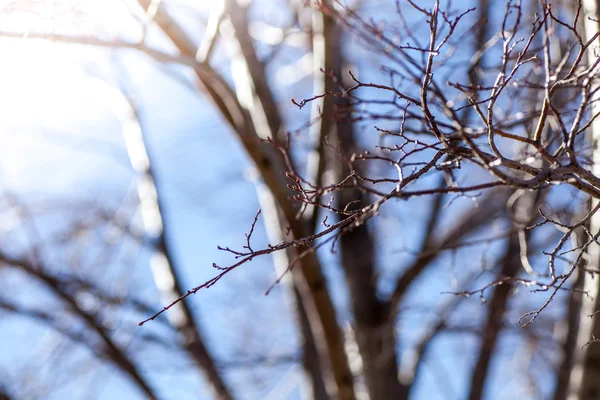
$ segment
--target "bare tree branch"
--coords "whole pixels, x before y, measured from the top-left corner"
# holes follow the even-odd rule
[[[254,120],[231,89],[218,74],[206,74],[198,68],[196,71],[200,80],[209,92],[210,96],[234,129],[273,195],[285,218],[286,224],[290,227],[293,237],[298,238],[305,237],[305,227],[295,219],[296,211],[288,200],[289,193],[282,179],[281,172],[282,158],[279,152],[268,143],[259,140],[266,137],[264,131],[258,132]],[[304,300],[313,304],[317,312],[316,319],[311,321],[311,327],[320,324],[324,333],[325,346],[320,348],[326,348],[337,387],[336,391],[341,399],[351,399],[355,397],[352,385],[352,375],[349,368],[343,344],[343,339],[335,317],[336,313],[328,291],[326,282],[315,254],[299,248],[299,253],[307,253],[301,262],[302,281],[299,285]],[[159,6],[155,20],[183,55],[191,56],[195,53],[194,44],[172,19],[164,7]],[[255,89],[267,90],[262,85],[267,83],[261,77],[262,66],[255,65],[259,70],[250,71],[250,78]],[[263,91],[259,100],[263,103],[263,112],[267,115],[277,112],[276,108],[267,108],[272,97],[269,93]],[[270,134],[278,134],[281,127],[281,119],[266,121],[271,130]],[[250,69],[255,66],[254,60],[250,58],[246,60]],[[145,10],[149,5],[147,0],[139,0]],[[236,29],[243,29],[243,21],[238,21],[239,25]],[[232,2],[228,7],[234,7]]]
[[[163,302],[168,303],[182,296],[185,292],[181,278],[182,274],[167,239],[168,234],[164,220],[164,206],[156,184],[156,176],[154,172],[152,159],[140,120],[140,114],[138,108],[130,97],[117,89],[109,88],[114,95],[116,112],[121,122],[122,130],[132,167],[135,171],[141,212],[147,239],[153,251],[151,258],[150,265],[157,287],[160,291]],[[216,366],[214,361],[208,350],[189,302],[183,301],[175,306],[172,312],[167,315],[170,323],[180,334],[181,346],[186,349],[192,359],[197,363],[209,382],[216,398],[224,400],[232,399],[233,397]]]
[[[98,335],[105,347],[104,351],[111,361],[128,374],[133,383],[151,399],[157,399],[159,398],[152,387],[146,380],[140,372],[138,367],[125,351],[111,338],[107,328],[91,314],[84,310],[78,303],[73,296],[64,289],[61,281],[45,273],[45,268],[43,265],[33,264],[26,260],[13,257],[3,252],[0,252],[0,262],[22,269],[33,277],[38,279],[51,290],[78,316]]]

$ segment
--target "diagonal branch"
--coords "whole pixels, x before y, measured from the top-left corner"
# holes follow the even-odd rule
[[[283,125],[281,116],[266,77],[264,67],[258,58],[252,38],[248,30],[247,7],[238,5],[238,0],[225,0],[225,11],[233,29],[234,40],[228,43],[235,46],[236,55],[232,61],[234,70],[234,79],[241,80],[240,84],[236,83],[238,87],[238,100],[250,112],[257,134],[264,139],[270,137],[276,142],[280,142],[283,138]]]
[[[63,301],[71,308],[73,312],[83,320],[100,338],[105,347],[105,352],[110,360],[129,376],[130,379],[151,399],[157,399],[158,397],[151,386],[142,375],[138,368],[133,361],[128,355],[110,336],[108,329],[93,315],[87,312],[80,306],[72,295],[66,290],[58,279],[44,272],[45,269],[43,265],[34,264],[26,260],[13,257],[3,252],[0,252],[0,262],[19,268],[38,279],[50,289]]]
[[[377,287],[376,243],[366,223],[352,225],[339,239],[340,261],[344,271],[354,318],[354,334],[363,367],[364,384],[371,399],[386,400],[397,400],[406,399],[408,395],[407,387],[398,380],[398,365],[394,324],[387,318],[389,304],[378,298]],[[321,147],[320,159],[317,163],[314,173],[321,174],[324,160],[324,142],[330,133],[334,133],[342,154],[335,160],[337,172],[341,177],[351,177],[355,174],[362,175],[365,169],[363,162],[354,163],[350,161],[360,152],[357,144],[356,131],[352,118],[353,104],[346,98],[334,96],[325,96],[319,99],[324,108],[317,136],[317,150]],[[323,48],[314,50],[323,52],[322,56],[325,63],[325,92],[334,93],[336,84],[342,81],[342,73],[345,58],[342,52],[342,29],[330,15],[321,15]],[[339,192],[337,203],[339,209],[351,210],[369,203],[369,195],[356,186]],[[323,1],[322,8],[330,7],[333,2]],[[320,181],[318,175],[310,178]],[[398,188],[403,184],[399,182]]]
[[[424,363],[428,351],[437,337],[439,333],[443,332],[448,326],[448,320],[464,299],[464,297],[456,296],[452,300],[442,307],[438,314],[441,315],[437,321],[422,337],[415,347],[414,354],[411,358],[413,361],[409,371],[407,371],[406,376],[411,385],[410,390],[414,389],[414,383],[419,381],[419,376],[422,372],[424,367]],[[474,274],[467,282],[465,286],[468,286],[469,282],[474,280],[473,278],[478,276],[480,274]]]
[[[487,319],[482,331],[481,344],[476,363],[472,371],[469,400],[478,400],[482,399],[490,368],[491,361],[497,346],[504,324],[503,320],[508,308],[510,295],[514,286],[510,280],[518,275],[520,270],[524,267],[523,260],[527,255],[522,255],[519,235],[509,235],[507,246],[500,264],[500,270],[498,274],[498,279],[507,280],[501,285],[495,286],[491,299],[488,304],[488,312]],[[508,203],[512,210],[513,227],[518,230],[530,225],[534,218],[535,211],[543,199],[542,192],[533,193],[516,191]],[[525,243],[531,235],[531,231],[526,231],[524,239]]]
[[[496,287],[491,300],[488,305],[488,314],[487,318],[481,339],[481,345],[476,363],[472,370],[468,400],[478,400],[482,399],[490,365],[503,325],[503,319],[507,309],[509,296],[514,286],[509,282],[505,283]],[[510,235],[505,253],[501,262],[501,269],[498,276],[499,278],[512,277],[516,275],[521,265],[519,261],[519,243],[516,235]]]
[[[293,301],[297,314],[299,329],[302,334],[303,341],[302,348],[303,352],[302,358],[304,370],[310,384],[309,392],[312,399],[317,400],[327,400],[331,399],[327,391],[325,382],[332,379],[327,374],[329,370],[319,354],[326,353],[326,349],[317,349],[318,345],[323,344],[314,335],[323,333],[311,328],[310,314],[316,313],[314,309],[307,309],[308,304],[302,299],[302,295],[295,279],[284,279],[283,283],[289,285],[293,295]],[[281,228],[282,222],[273,197],[267,187],[262,182],[255,182],[258,197],[264,217],[267,235],[271,243],[279,243],[285,240]],[[291,249],[273,253],[273,259],[278,276],[285,276],[285,272],[293,259],[299,255]],[[299,270],[293,269],[292,274],[298,274]]]
[[[127,94],[109,86],[108,88],[114,99],[115,110],[121,122],[122,131],[132,167],[136,174],[136,183],[140,204],[140,210],[147,239],[153,252],[150,263],[152,273],[163,302],[168,303],[179,297],[185,292],[181,276],[181,269],[176,260],[167,238],[167,232],[163,222],[164,205],[159,194],[151,156],[140,120],[139,111]],[[173,311],[167,315],[171,325],[180,333],[179,337],[182,345],[207,378],[216,398],[224,400],[228,400],[233,398],[230,390],[225,383],[206,345],[194,314],[189,302],[184,300],[176,305]]]
[[[584,273],[583,282],[583,291],[589,295],[582,299],[579,312],[579,324],[577,332],[573,357],[573,365],[566,395],[570,398],[594,398],[600,391],[600,382],[597,377],[600,369],[600,347],[595,343],[589,343],[596,337],[600,337],[600,316],[597,312],[600,308],[600,280],[598,274]],[[600,26],[598,19],[600,15],[600,5],[597,0],[583,0],[583,24],[585,28],[585,35],[587,39],[598,45],[598,34]],[[596,243],[587,249],[587,269],[591,271],[597,270],[600,262],[600,248]],[[586,139],[590,144],[597,143],[600,137],[600,121],[596,117],[590,125]],[[594,145],[592,157],[593,167],[592,171],[597,177],[600,172],[600,150]],[[597,83],[592,86],[595,93],[590,101],[592,113],[597,113],[600,96]],[[600,228],[600,216],[596,214],[591,218],[589,231],[595,234]],[[588,64],[592,65],[599,61],[596,50],[587,49]],[[590,210],[598,206],[598,198],[591,199]]]
[[[582,265],[573,272],[573,291],[569,294],[567,304],[566,321],[560,321],[566,329],[566,334],[561,345],[562,349],[562,359],[556,374],[556,379],[557,383],[553,395],[553,400],[562,400],[568,398],[570,387],[570,378],[574,368],[577,355],[582,349],[578,349],[577,342],[578,331],[581,323],[580,319],[585,316],[581,315],[582,303],[584,299],[583,286],[585,279],[585,265]],[[577,241],[580,246],[584,244],[583,239],[584,233],[580,231],[581,235],[577,235]]]
[[[270,144],[261,140],[261,136],[267,133],[263,131],[259,133],[250,113],[244,106],[231,88],[222,77],[205,64],[195,69],[198,78],[219,110],[236,133],[272,194],[284,217],[284,221],[294,238],[302,238],[308,236],[304,225],[296,220],[296,210],[289,198],[291,193],[287,187],[281,172],[287,169],[281,153]],[[334,396],[350,400],[355,398],[352,377],[345,352],[343,336],[337,322],[336,313],[320,264],[315,253],[307,251],[300,264],[301,274],[294,274],[298,279],[298,287],[302,294],[301,298],[311,306],[306,309],[315,309],[315,314],[310,316],[312,329],[322,330],[323,335],[315,337],[324,342],[318,348],[327,349],[327,355],[321,354],[322,359],[328,360],[334,377],[333,385],[328,385]],[[194,57],[196,53],[195,44],[169,14],[162,3],[157,10],[154,20],[184,56]],[[271,132],[278,132],[281,125],[281,118],[267,121]],[[150,4],[150,0],[137,0],[145,10]],[[275,112],[276,108],[262,109],[267,113]],[[300,246],[297,253],[302,254],[307,249]],[[255,90],[265,89],[255,85]]]
[[[10,395],[8,391],[1,386],[0,387],[0,400],[11,400],[16,399]]]
[[[333,96],[319,96],[324,93],[332,93],[337,90],[330,74],[335,71],[339,73],[340,55],[340,49],[335,47],[340,44],[335,35],[338,28],[334,20],[319,10],[315,4],[312,11],[312,33],[313,73],[313,95],[318,97],[311,105],[311,119],[313,123],[310,128],[309,137],[312,148],[308,155],[307,162],[307,181],[317,188],[322,186],[323,173],[326,167],[326,142],[332,130]],[[312,204],[307,207],[304,216],[309,222],[309,229],[312,233],[316,228],[319,215],[316,205]],[[314,203],[320,203],[320,196],[317,192]]]
[[[485,195],[484,199],[480,202],[483,206],[472,209],[464,214],[456,224],[439,239],[432,239],[429,247],[423,249],[416,260],[412,263],[398,279],[396,283],[395,289],[389,300],[391,305],[389,318],[394,319],[398,310],[398,308],[411,284],[414,282],[427,267],[446,247],[458,242],[466,236],[474,232],[488,221],[491,216],[492,216],[503,207],[508,196],[507,191],[500,192],[493,190]]]

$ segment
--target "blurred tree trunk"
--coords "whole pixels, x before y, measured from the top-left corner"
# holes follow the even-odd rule
[[[482,333],[479,353],[471,376],[468,400],[480,400],[484,398],[483,396],[491,361],[496,350],[500,335],[504,325],[504,316],[508,307],[508,302],[511,290],[515,287],[510,283],[505,283],[496,287],[491,298],[487,305],[488,311],[487,320],[484,325]],[[514,277],[517,273],[519,269],[519,243],[516,235],[511,235],[501,263],[501,268],[498,279],[505,277]]]
[[[340,239],[340,257],[350,295],[350,300],[354,318],[354,334],[360,355],[365,386],[371,400],[395,400],[406,399],[408,395],[408,388],[400,383],[399,379],[395,332],[395,319],[389,319],[390,303],[379,299],[377,292],[377,281],[374,240],[366,224],[360,224],[349,229]],[[355,131],[352,119],[352,104],[341,96],[326,96],[323,100],[323,114],[321,124],[321,139],[316,142],[321,144],[325,137],[333,133],[340,145],[343,156],[349,157],[359,152],[355,137]],[[325,81],[321,92],[334,93],[340,91],[330,74],[349,87],[349,82],[345,82],[343,69],[344,61],[341,27],[325,13],[319,13],[323,25],[324,69],[323,77]],[[340,191],[338,207],[342,209],[346,208],[353,209],[366,206],[369,202],[369,196],[357,188]],[[346,159],[336,154],[336,169],[341,178],[351,175]],[[356,164],[352,166],[363,176],[361,165]]]
[[[398,377],[398,367],[394,326],[395,319],[389,319],[389,303],[378,299],[376,284],[377,277],[376,273],[374,239],[365,224],[353,227],[340,238],[340,256],[350,294],[351,307],[353,312],[355,336],[362,362],[362,372],[367,390],[371,399],[392,400],[406,399],[408,395],[407,387],[401,384]],[[344,117],[338,116],[337,132],[344,154],[351,155],[357,151],[353,126]],[[367,205],[368,197],[358,189],[342,191],[339,198],[340,208],[344,208],[348,205],[360,207]],[[345,160],[341,160],[342,176],[349,176]],[[341,102],[336,105],[347,109],[348,105]]]
[[[568,396],[570,390],[573,389],[570,385],[571,376],[580,371],[579,366],[575,367],[575,357],[578,357],[577,363],[582,362],[580,354],[584,351],[578,345],[578,336],[580,332],[579,328],[582,317],[587,318],[582,312],[583,308],[584,295],[580,292],[573,292],[569,296],[566,319],[563,323],[566,328],[566,332],[562,346],[562,360],[556,375],[557,384],[554,393],[553,400],[565,400],[569,398],[574,398]],[[585,266],[585,263],[575,270],[573,275],[574,283],[573,288],[577,290],[582,290],[586,274],[580,268]],[[580,236],[579,245],[583,245],[583,240]],[[582,237],[586,234],[584,232],[580,232]],[[575,386],[575,381],[572,385]]]
[[[323,400],[329,400],[330,398],[325,384],[317,341],[311,328],[308,312],[302,299],[300,290],[297,286],[295,281],[288,276],[284,276],[282,283],[286,285],[292,296],[293,307],[296,311],[298,327],[302,338],[302,363],[307,383],[304,389],[304,399]],[[270,243],[278,243],[284,240],[282,228],[282,223],[277,206],[268,188],[262,182],[255,182],[259,202],[264,218],[267,233]],[[276,271],[278,275],[284,274],[295,254],[292,250],[273,253],[273,259]]]
[[[172,250],[169,245],[163,216],[164,210],[158,191],[150,153],[147,144],[147,139],[144,135],[137,108],[133,101],[125,93],[121,94],[115,88],[117,112],[120,117],[124,139],[132,167],[136,174],[136,183],[140,205],[140,211],[146,237],[152,251],[150,265],[153,277],[161,296],[161,301],[165,304],[169,304],[185,294],[180,275],[181,273]],[[226,385],[206,345],[188,298],[174,305],[171,312],[167,313],[167,317],[172,327],[178,332],[182,346],[204,374],[213,392],[215,399],[224,400],[229,400],[233,398],[229,389]]]
[[[584,296],[577,316],[566,316],[578,319],[579,327],[576,342],[572,344],[572,353],[573,365],[570,377],[569,388],[561,399],[600,400],[600,345],[596,343],[589,343],[595,338],[600,338],[600,320],[599,315],[595,314],[600,308],[600,280],[597,273],[584,273],[583,282],[583,289],[589,296]],[[585,36],[589,40],[597,33],[600,28],[598,21],[600,5],[598,0],[583,0],[583,17],[585,29]],[[600,175],[600,120],[596,117],[589,130],[589,140],[594,143],[593,156],[593,167],[592,171],[596,176]],[[600,265],[600,248],[595,242],[588,247],[588,255],[586,269],[597,271]],[[598,46],[600,40],[596,39],[596,43],[587,50],[588,65],[592,65],[597,59]],[[597,212],[590,220],[590,232],[595,235],[600,229],[600,216]],[[596,92],[591,101],[591,109],[594,113],[598,111],[598,93]],[[592,198],[591,203],[592,208],[598,204],[598,198]],[[591,92],[598,91],[598,87],[594,87]]]

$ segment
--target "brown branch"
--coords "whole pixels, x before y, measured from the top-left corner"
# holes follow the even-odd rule
[[[484,328],[477,360],[473,368],[469,387],[470,391],[468,397],[469,400],[478,400],[482,398],[490,363],[502,328],[504,324],[503,321],[508,305],[509,295],[513,287],[509,282],[496,286],[490,302],[486,302],[488,309],[488,316]],[[508,245],[501,263],[501,269],[498,277],[514,277],[520,268],[519,255],[519,245],[518,240],[514,234],[509,238]]]
[[[583,285],[585,274],[583,269],[576,270],[573,285],[574,290],[570,294],[568,298],[566,317],[566,321],[562,321],[562,325],[566,325],[566,332],[562,346],[562,359],[557,371],[556,378],[557,382],[553,397],[554,400],[561,400],[566,399],[568,395],[570,379],[574,368],[578,351],[577,346],[577,337],[581,316],[580,310],[584,296],[582,292],[584,289]],[[580,245],[584,245],[579,237]]]
[[[260,135],[267,135],[264,131],[256,132],[255,122],[248,112],[240,103],[234,92],[218,73],[206,73],[207,66],[203,64],[203,69],[196,69],[197,74],[213,100],[237,134],[273,195],[285,218],[294,238],[304,238],[307,233],[302,225],[295,220],[296,211],[288,199],[289,192],[282,181],[281,154],[270,145],[259,140]],[[301,267],[304,291],[302,296],[305,301],[314,303],[318,312],[311,324],[320,324],[324,333],[324,339],[336,382],[336,390],[343,399],[351,399],[355,398],[352,379],[343,345],[343,339],[335,317],[336,312],[327,288],[326,282],[316,255],[309,253],[303,260]],[[155,21],[167,35],[183,55],[192,56],[196,53],[193,43],[187,35],[168,13],[164,7],[159,6],[156,14]],[[268,120],[270,133],[275,140],[280,132],[281,123],[275,115],[272,120]],[[262,93],[260,99],[266,116],[277,112],[276,107],[266,109],[269,104],[270,93]],[[251,72],[253,80],[261,84],[267,82],[260,79],[262,66],[255,65],[258,69]],[[232,20],[232,24],[237,25],[237,35],[243,34],[244,20]],[[255,64],[251,54],[244,54],[249,68],[254,68]],[[205,284],[187,292],[170,306],[205,286]],[[236,266],[231,267],[206,284],[209,286]],[[149,0],[138,0],[145,9],[149,6]],[[241,51],[248,51],[243,42]],[[266,86],[257,86],[256,89],[266,89]],[[229,3],[227,7],[234,7],[233,3]],[[232,18],[244,18],[238,16]]]
[[[334,20],[315,7],[312,11],[312,45],[314,74],[313,79],[313,100],[311,100],[311,120],[316,121],[310,128],[309,135],[312,149],[307,158],[307,180],[316,188],[322,187],[323,175],[325,171],[327,151],[326,143],[329,139],[335,126],[333,114],[334,110],[334,101],[333,97],[325,94],[335,92],[336,88],[331,74],[339,73],[340,50],[336,47],[339,43],[340,28]],[[317,206],[321,201],[321,193],[315,193],[314,204],[310,204],[305,211],[304,218],[308,221],[310,233],[314,232],[318,225],[319,211]],[[301,109],[302,105],[292,100]]]
[[[340,262],[345,274],[345,278],[350,294],[350,299],[354,320],[354,333],[362,361],[364,382],[371,399],[406,399],[408,395],[407,387],[398,380],[398,365],[394,324],[387,318],[389,304],[379,299],[377,292],[376,262],[375,257],[377,245],[366,223],[352,225],[339,239]],[[356,129],[346,116],[341,115],[336,118],[336,134],[342,155],[352,158],[358,153]],[[354,209],[369,201],[369,195],[356,188],[340,192],[337,199],[338,207],[347,210]],[[349,162],[340,157],[336,166],[340,176],[363,175],[364,171],[362,163]],[[352,106],[345,97],[335,97],[335,106],[351,115]],[[330,32],[330,52],[341,47],[341,32]],[[333,77],[341,77],[343,57],[338,55],[335,64],[331,65]],[[410,182],[411,177],[407,177],[408,183],[399,178],[397,183],[396,192],[400,191],[402,187]],[[437,161],[428,164],[434,165]]]
[[[389,300],[391,305],[389,319],[395,319],[398,308],[410,286],[439,254],[441,250],[445,248],[452,243],[458,242],[466,236],[474,232],[485,223],[501,208],[508,197],[507,192],[490,192],[484,199],[480,201],[486,207],[480,207],[465,213],[454,225],[451,230],[441,237],[431,240],[430,248],[424,248],[413,263],[405,269],[401,276],[397,280],[395,288]]]
[[[142,216],[151,248],[157,257],[152,258],[154,278],[161,293],[161,297],[165,300],[181,297],[184,293],[181,268],[177,262],[167,239],[169,234],[164,217],[164,202],[160,191],[156,184],[152,152],[148,149],[148,145],[140,119],[139,111],[132,99],[124,92],[124,97],[128,106],[128,120],[123,121],[123,133],[125,137],[131,159],[132,166],[137,174],[138,188]],[[205,375],[211,387],[216,398],[223,400],[229,400],[233,398],[230,390],[225,383],[206,345],[195,315],[190,304],[184,301],[179,303],[177,316],[169,319],[170,323],[180,334],[181,344]],[[169,275],[172,285],[164,285],[165,277]],[[145,157],[146,163],[139,163],[139,157]]]
[[[120,369],[124,371],[137,386],[142,391],[151,399],[155,399],[159,398],[150,385],[142,375],[135,363],[117,343],[113,341],[103,323],[97,320],[95,316],[85,311],[68,291],[63,288],[61,281],[45,272],[46,269],[44,265],[34,264],[26,260],[13,257],[0,251],[0,261],[7,264],[21,269],[42,282],[46,286],[51,290],[78,316],[98,335],[105,347],[104,351],[110,361],[114,363]]]

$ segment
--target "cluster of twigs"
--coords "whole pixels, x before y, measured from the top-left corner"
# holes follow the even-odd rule
[[[254,250],[249,243],[258,218],[258,213],[246,237],[247,244],[242,251],[222,248],[241,260],[227,267],[217,267],[221,272],[212,279],[189,291],[173,303],[214,284],[229,272],[257,257],[292,247],[306,247],[290,265],[290,270],[299,258],[377,215],[380,207],[389,200],[440,194],[450,194],[471,197],[482,191],[499,188],[542,192],[575,190],[595,198],[600,197],[600,179],[588,170],[591,162],[590,126],[600,113],[591,111],[597,90],[597,76],[600,58],[589,64],[587,55],[600,32],[585,41],[582,31],[582,11],[580,5],[571,21],[559,18],[548,4],[532,18],[524,14],[522,3],[509,1],[499,31],[467,63],[458,56],[460,42],[476,25],[459,33],[459,28],[474,9],[454,13],[441,10],[439,1],[429,10],[410,2],[412,13],[421,14],[427,22],[428,40],[423,40],[423,31],[409,26],[399,5],[402,27],[401,31],[383,30],[375,23],[365,21],[350,9],[336,10],[323,6],[323,11],[334,17],[382,58],[382,72],[389,77],[387,83],[364,82],[349,69],[347,77],[331,76],[339,89],[294,102],[299,108],[326,96],[341,98],[345,103],[323,118],[344,119],[369,126],[377,137],[377,144],[367,138],[361,145],[368,150],[346,155],[335,143],[329,142],[330,153],[346,161],[350,173],[333,183],[317,186],[299,172],[299,168],[288,161],[290,187],[299,205],[297,219],[309,207],[318,207],[325,213],[324,229],[316,234]],[[598,233],[589,231],[587,227],[598,206],[573,223],[560,222],[547,216],[542,205],[527,231],[551,224],[564,231],[555,248],[548,253],[547,271],[532,278],[517,276],[502,278],[478,290],[459,292],[463,294],[483,293],[488,288],[510,282],[552,291],[548,301],[537,310],[523,316],[530,324],[565,285],[590,245],[597,241]],[[335,203],[336,193],[359,189],[374,200],[365,206]],[[565,249],[574,233],[581,231],[589,239]],[[427,177],[441,173],[445,184],[431,188]],[[559,258],[571,265],[562,273],[558,273],[555,264]],[[271,141],[286,156],[290,146]],[[457,65],[462,62],[458,72],[443,65]],[[327,218],[339,218],[338,223],[328,224]],[[148,320],[168,309],[169,305]]]

